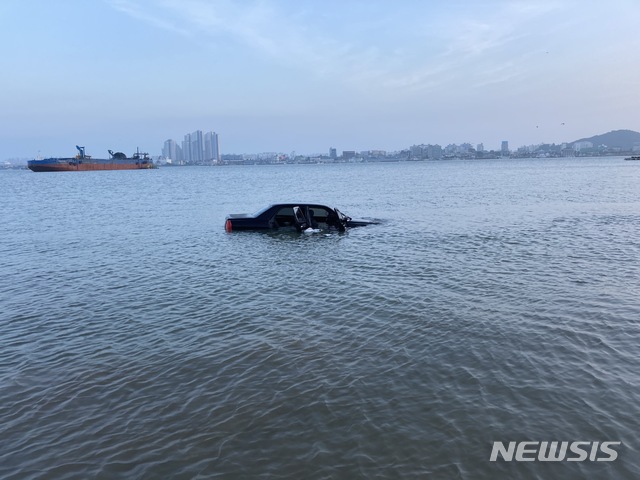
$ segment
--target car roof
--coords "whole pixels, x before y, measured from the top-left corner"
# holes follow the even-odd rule
[[[323,204],[300,202],[296,203],[279,203],[271,204],[261,209],[253,215],[257,216],[261,215],[269,211],[274,209],[287,208],[292,208],[296,206],[303,207],[319,208],[323,208],[334,211],[335,209],[329,206]]]
[[[334,209],[328,205],[322,204],[303,202],[293,202],[291,203],[284,203],[272,204],[271,207],[290,207],[299,206],[318,207],[322,207],[332,209]]]

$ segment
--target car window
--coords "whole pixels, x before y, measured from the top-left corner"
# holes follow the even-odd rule
[[[278,210],[276,214],[277,217],[293,217],[294,215],[293,207],[286,207]]]
[[[327,209],[319,207],[312,207],[314,208],[310,208],[310,210],[313,214],[314,217],[317,222],[326,222],[326,220],[329,214],[329,212]]]

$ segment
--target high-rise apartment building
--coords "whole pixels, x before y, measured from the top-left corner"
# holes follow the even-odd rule
[[[191,153],[191,134],[186,134],[182,142],[182,148],[183,158],[186,163],[190,163],[192,162]]]
[[[162,150],[162,156],[169,160],[169,159],[173,161],[177,161],[181,160],[179,152],[180,148],[177,144],[173,139],[165,140]]]
[[[191,162],[198,164],[202,164],[204,159],[204,142],[203,135],[202,131],[198,130],[190,134]]]
[[[204,161],[208,163],[217,163],[219,160],[219,155],[218,134],[212,131],[205,133],[204,138]]]

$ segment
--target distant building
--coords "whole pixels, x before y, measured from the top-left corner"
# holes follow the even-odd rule
[[[449,144],[444,148],[444,152],[447,156],[448,155],[452,156],[456,154],[458,150],[458,146],[455,144]]]
[[[354,151],[343,151],[342,153],[342,157],[345,159],[352,159],[356,157],[356,152]]]
[[[443,150],[441,146],[437,144],[433,145],[429,144],[428,146],[427,144],[427,157],[430,159],[439,159],[443,157]]]
[[[190,134],[186,134],[183,139],[182,143],[182,147],[183,159],[185,162],[190,163],[192,162],[191,151],[191,136]]]
[[[381,158],[386,157],[387,153],[385,150],[372,150],[368,151],[369,156],[377,158]]]
[[[501,152],[503,156],[508,156],[510,152],[509,149],[508,141],[502,141],[501,146]]]
[[[461,154],[468,154],[473,151],[473,148],[471,144],[469,143],[464,143],[460,145],[459,152]]]
[[[202,131],[198,130],[191,134],[191,162],[198,164],[202,164],[204,160],[204,140]]]
[[[332,147],[329,150],[329,157],[333,159],[336,159],[337,157],[337,152],[336,148]]]
[[[225,155],[221,155],[221,162],[224,164],[235,164],[240,165],[244,163],[244,156],[239,154],[223,154]]]
[[[478,144],[476,149],[478,153],[479,152],[484,152],[484,147],[483,143],[479,143],[481,144]]]
[[[581,142],[576,142],[574,145],[574,150],[577,152],[581,152],[579,151],[589,149],[593,148],[593,143],[588,141],[583,141]]]
[[[218,135],[213,131],[205,133],[204,138],[204,161],[208,163],[216,163],[220,160],[219,154]]]
[[[427,146],[423,144],[419,145],[413,145],[409,148],[410,152],[410,157],[413,159],[422,159],[426,158],[427,154]]]
[[[162,155],[165,159],[175,161],[180,161],[181,159],[180,157],[181,149],[173,139],[165,140],[162,150]]]

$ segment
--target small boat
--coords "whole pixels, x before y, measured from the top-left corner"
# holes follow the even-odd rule
[[[28,161],[27,165],[29,169],[35,172],[74,171],[117,170],[148,169],[157,168],[148,156],[148,153],[142,153],[137,150],[131,157],[127,157],[124,153],[108,150],[110,159],[94,159],[89,155],[85,155],[85,147],[76,146],[79,153],[74,157],[37,159]]]
[[[640,161],[640,155],[635,155],[637,156],[631,156],[624,159],[627,161]]]

